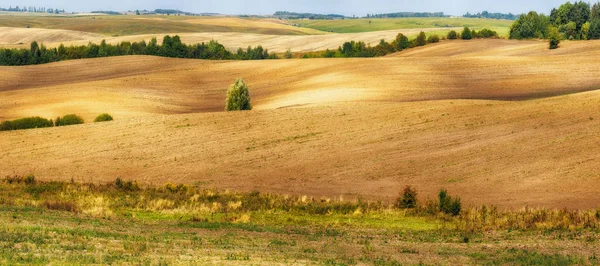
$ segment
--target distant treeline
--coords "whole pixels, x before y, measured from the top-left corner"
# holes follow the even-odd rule
[[[299,13],[284,11],[278,11],[273,14],[273,16],[280,18],[287,19],[302,19],[321,20],[345,19],[345,16],[337,14],[325,14],[303,13]]]
[[[205,15],[218,15],[214,13],[206,13],[198,14],[189,12],[185,12],[180,10],[172,9],[157,9],[153,11],[143,10],[137,10],[135,11],[136,15],[153,15],[157,14],[162,15],[186,15],[190,16]],[[105,14],[112,15],[121,15],[124,13],[113,11],[105,11],[101,10],[99,11],[92,11],[91,13]]]
[[[56,14],[65,12],[63,8],[63,10],[51,8],[41,7],[29,6],[31,7],[23,7],[15,6],[14,9],[11,5],[9,8],[0,8],[0,11],[13,12],[20,12],[41,13],[54,13]]]
[[[157,14],[182,14],[187,13],[182,11],[173,9],[156,9],[154,12]]]
[[[245,50],[241,48],[235,53],[230,52],[222,45],[216,41],[211,41],[207,43],[188,45],[182,43],[179,36],[166,36],[163,39],[162,45],[159,45],[155,37],[148,44],[144,41],[140,42],[123,42],[116,45],[108,44],[103,40],[100,44],[89,43],[88,45],[67,47],[61,44],[58,48],[47,48],[43,45],[40,45],[36,42],[32,42],[29,49],[0,49],[0,65],[7,66],[17,66],[41,64],[66,60],[104,57],[130,55],[147,55],[180,58],[185,58],[219,60],[250,60],[277,59],[277,54],[270,54],[267,50],[260,46],[254,48],[249,47]]]
[[[446,17],[446,15],[442,12],[433,12],[435,13],[427,12],[397,12],[397,13],[375,14],[367,14],[366,18],[403,18],[422,17]]]
[[[472,14],[468,12],[464,15],[463,16],[463,17],[468,18],[476,18],[497,19],[515,20],[520,16],[510,13],[507,14],[503,13],[489,13],[488,11],[484,11],[476,14]]]
[[[153,12],[156,14],[164,14],[168,15],[172,14],[177,15],[197,15],[197,14],[189,12],[185,12],[180,10],[172,9],[157,9]]]
[[[98,10],[100,11],[95,11],[89,12],[95,14],[99,14],[116,15],[121,15],[121,13],[120,12],[112,11],[106,11]]]

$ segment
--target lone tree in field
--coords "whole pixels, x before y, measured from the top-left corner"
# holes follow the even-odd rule
[[[230,86],[227,93],[226,106],[226,110],[228,111],[251,110],[252,108],[250,101],[249,88],[241,78],[238,78],[235,83]]]
[[[548,28],[549,44],[549,49],[555,49],[559,48],[559,44],[560,42],[561,36],[557,28],[553,26],[549,26]]]

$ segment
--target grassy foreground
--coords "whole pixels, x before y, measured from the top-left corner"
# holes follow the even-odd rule
[[[438,213],[432,201],[412,210],[400,210],[384,202],[348,201],[341,199],[316,199],[305,196],[297,197],[256,193],[221,192],[194,186],[168,184],[162,187],[140,187],[136,183],[120,180],[106,185],[53,182],[38,182],[32,177],[7,177],[0,182],[0,265],[28,264],[134,264],[157,265],[188,264],[315,264],[320,265],[481,264],[562,265],[599,263],[600,211],[535,210],[503,211],[487,207],[465,210],[457,217]]]

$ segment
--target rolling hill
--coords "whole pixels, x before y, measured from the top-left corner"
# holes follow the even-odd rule
[[[112,181],[119,176],[146,184],[195,183],[206,187],[247,191],[254,190],[331,197],[342,195],[348,198],[393,199],[405,183],[415,186],[423,199],[434,197],[441,187],[460,195],[468,205],[493,204],[506,207],[537,206],[582,208],[594,207],[599,200],[597,167],[600,156],[591,148],[599,145],[600,78],[595,75],[600,69],[600,62],[590,59],[600,42],[566,42],[560,50],[549,52],[541,42],[492,40],[446,42],[398,53],[385,58],[252,61],[204,61],[135,56],[61,62],[46,65],[0,68],[0,120],[37,115],[49,118],[75,112],[90,121],[99,113],[110,112],[117,120],[107,123],[0,133],[0,176],[32,173],[44,180]],[[238,77],[243,77],[250,85],[254,111],[229,113],[223,112],[226,87]]]

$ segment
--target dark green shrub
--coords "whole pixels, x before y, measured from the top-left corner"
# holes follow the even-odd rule
[[[96,117],[97,118],[93,121],[96,122],[100,122],[113,121],[113,117],[110,115],[106,113],[104,113],[100,115]]]
[[[447,34],[447,39],[451,40],[458,39],[458,35],[456,31],[453,30],[451,31]]]
[[[424,32],[420,32],[420,33],[415,40],[415,46],[423,46],[427,44],[427,38],[425,33]]]
[[[124,184],[124,181],[120,178],[122,177],[118,177],[115,181],[114,183],[117,189],[118,188],[120,189],[123,188]]]
[[[252,108],[250,101],[249,88],[241,78],[238,78],[232,86],[228,90],[227,94],[226,105],[226,110],[228,111],[251,110]]]
[[[28,175],[25,179],[25,183],[28,185],[32,185],[36,183],[35,176],[32,174]]]
[[[136,191],[140,190],[139,184],[137,182],[131,181],[125,181],[120,177],[119,177],[115,180],[114,184],[117,189],[125,191]]]
[[[83,124],[84,122],[84,120],[80,117],[74,114],[70,114],[62,117],[63,118],[58,117],[55,122],[55,126],[65,126],[72,125]]]
[[[332,51],[328,49],[323,53],[323,57],[326,58],[332,58],[336,57],[336,55],[335,51]]]
[[[396,37],[395,41],[393,43],[395,47],[396,50],[399,51],[409,48],[410,44],[408,37],[407,37],[401,33],[399,33]]]
[[[32,174],[29,175],[25,177],[17,175],[13,176],[8,176],[3,179],[3,182],[10,184],[21,184],[23,183],[28,185],[32,185],[36,184],[35,176]]]
[[[288,49],[285,54],[284,58],[289,59],[293,58],[293,55],[290,49]]]
[[[24,118],[11,121],[5,121],[0,124],[0,131],[15,130],[26,129],[39,128],[52,127],[53,125],[52,120],[48,120],[40,117],[32,117],[28,118]]]
[[[455,216],[459,215],[462,209],[461,199],[458,197],[456,197],[452,198],[452,199],[449,211],[445,213],[451,214],[454,216]]]
[[[480,38],[497,38],[498,36],[497,32],[486,28],[482,29],[478,32],[477,32],[475,37]]]
[[[416,190],[411,187],[407,185],[404,189],[401,195],[397,200],[396,204],[398,208],[411,209],[416,207],[417,205],[417,194]]]
[[[438,35],[432,35],[428,37],[427,42],[430,43],[437,43],[441,40],[440,39]]]
[[[438,196],[439,198],[439,209],[441,212],[455,216],[459,215],[461,211],[461,202],[460,198],[456,197],[454,198],[448,195],[447,191],[445,190],[441,190]]]
[[[467,27],[465,27],[461,34],[461,39],[466,40],[471,40],[473,38],[471,30]]]

